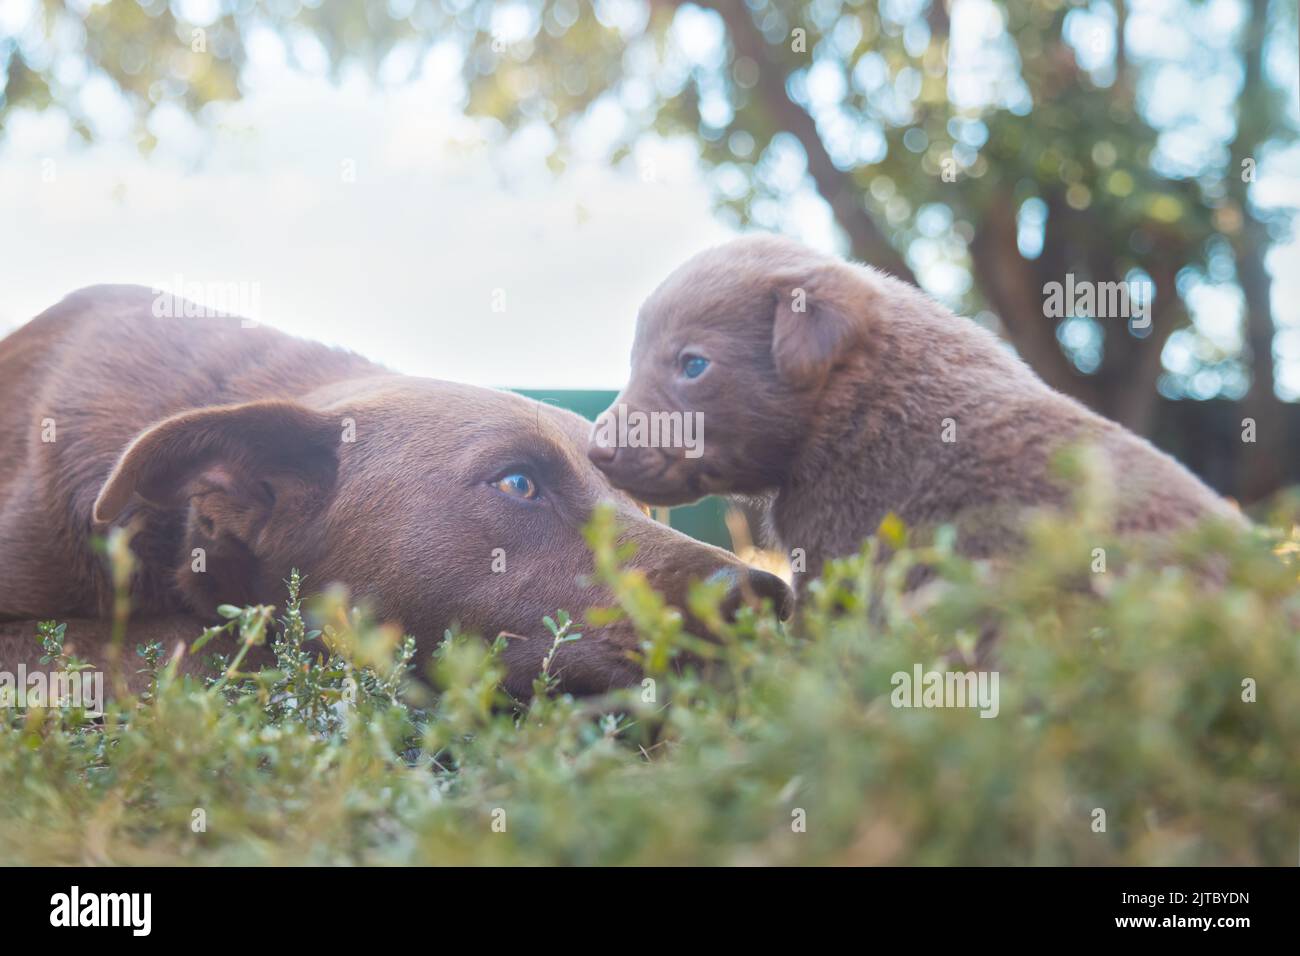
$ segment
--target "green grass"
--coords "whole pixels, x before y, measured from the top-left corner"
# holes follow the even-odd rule
[[[361,619],[336,597],[317,610],[329,658],[303,646],[313,632],[292,598],[273,629],[269,609],[229,609],[229,630],[274,643],[281,667],[249,676],[234,669],[207,683],[175,678],[155,648],[139,648],[139,666],[156,674],[148,693],[113,703],[100,723],[66,711],[10,711],[0,726],[0,862],[33,864],[540,863],[1268,864],[1295,865],[1300,846],[1300,534],[1205,529],[1178,543],[1178,570],[1101,539],[1088,515],[1037,526],[1027,558],[1003,572],[959,560],[944,546],[903,550],[886,566],[865,556],[834,564],[814,590],[798,635],[747,612],[715,642],[697,642],[638,575],[621,571],[609,516],[598,514],[589,532],[600,572],[639,627],[654,694],[639,686],[597,701],[556,696],[543,676],[531,704],[512,703],[498,690],[500,645],[449,634],[432,662],[434,690],[407,677],[411,643]],[[962,667],[982,627],[996,627],[1000,714],[987,720],[971,709],[897,709],[890,702],[894,672]],[[943,584],[909,597],[901,587],[908,567],[919,560],[937,565]],[[687,646],[711,658],[706,668],[675,673],[674,658]],[[551,622],[558,645],[582,629],[561,619]],[[1105,574],[1089,571],[1095,547],[1108,547]],[[707,616],[718,595],[699,590],[698,611]],[[58,658],[58,631],[46,627],[47,650]]]

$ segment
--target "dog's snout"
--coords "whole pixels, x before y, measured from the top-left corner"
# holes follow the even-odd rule
[[[748,584],[758,599],[769,599],[780,620],[788,620],[793,612],[795,599],[792,589],[777,575],[757,569],[750,569],[748,575]]]
[[[729,582],[729,588],[721,606],[724,617],[733,621],[741,606],[760,607],[764,599],[770,600],[774,611],[781,620],[786,620],[791,616],[794,606],[794,596],[790,587],[778,576],[761,570],[749,568],[727,568],[715,573],[714,579],[722,578]]]

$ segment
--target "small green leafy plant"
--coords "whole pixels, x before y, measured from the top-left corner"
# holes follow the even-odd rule
[[[195,642],[201,649],[220,632],[237,640],[206,681],[183,677],[158,647],[137,647],[149,689],[113,699],[98,721],[54,711],[14,713],[0,723],[0,863],[384,864],[891,863],[922,864],[1294,864],[1300,805],[1300,532],[1285,521],[1247,533],[1205,527],[1158,556],[1100,537],[1087,514],[1036,524],[1024,558],[1004,568],[958,558],[950,534],[916,546],[896,520],[809,586],[797,626],[745,610],[732,622],[718,613],[718,589],[700,585],[689,606],[713,633],[696,636],[626,560],[612,514],[598,511],[588,531],[597,577],[613,594],[613,606],[586,614],[592,626],[623,615],[636,626],[644,683],[594,700],[560,694],[549,665],[564,642],[600,639],[561,610],[541,623],[553,642],[527,702],[512,700],[501,689],[508,634],[489,641],[451,631],[422,658],[413,640],[366,618],[336,593],[304,612],[298,573],[288,579],[286,608],[224,608],[227,621]],[[978,668],[997,671],[1001,704],[993,720],[968,707],[899,707],[894,696],[898,674]],[[62,629],[50,622],[38,630],[49,663],[80,667],[62,655]],[[268,643],[275,666],[249,668],[251,648]],[[922,563],[934,579],[917,591],[906,584]]]

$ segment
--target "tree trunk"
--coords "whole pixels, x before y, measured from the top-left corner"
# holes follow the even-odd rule
[[[1266,226],[1253,215],[1249,202],[1249,186],[1243,170],[1243,161],[1256,159],[1261,142],[1268,136],[1268,94],[1261,69],[1268,0],[1250,0],[1250,18],[1241,35],[1244,78],[1237,108],[1237,131],[1231,148],[1232,166],[1227,175],[1228,193],[1241,216],[1241,225],[1232,239],[1238,281],[1242,289],[1246,308],[1244,338],[1251,371],[1251,387],[1242,404],[1245,416],[1255,421],[1256,441],[1242,457],[1237,483],[1241,498],[1248,503],[1268,495],[1282,484],[1285,464],[1291,455],[1286,410],[1275,391],[1273,343],[1276,331],[1271,305],[1271,280],[1263,260],[1269,245]]]

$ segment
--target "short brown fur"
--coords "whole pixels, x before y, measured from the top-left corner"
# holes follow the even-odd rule
[[[149,289],[107,285],[74,293],[0,342],[0,508],[0,619],[103,618],[112,601],[106,568],[90,542],[113,525],[134,525],[139,569],[131,585],[134,612],[147,618],[195,612],[209,616],[217,603],[282,603],[286,574],[298,566],[314,587],[342,581],[382,619],[399,622],[428,650],[453,623],[490,637],[502,631],[518,634],[505,654],[508,690],[525,696],[551,642],[539,620],[564,608],[579,617],[589,607],[611,603],[607,592],[587,580],[593,565],[581,531],[599,500],[611,501],[637,553],[632,563],[680,607],[690,580],[720,574],[733,584],[731,602],[765,596],[789,610],[785,584],[647,518],[638,502],[611,487],[583,454],[589,425],[577,415],[508,393],[393,373],[357,355],[225,318],[155,318]],[[584,639],[563,646],[554,663],[564,689],[592,693],[639,677],[629,655],[636,638],[624,624],[584,629]],[[543,490],[539,500],[519,500],[492,486],[504,472],[529,471]],[[192,555],[202,548],[207,568],[196,574]],[[504,552],[505,572],[492,570],[495,548]]]
[[[1019,523],[1032,508],[1063,506],[1071,496],[1054,472],[1057,452],[1069,446],[1099,447],[1116,484],[1114,525],[1121,532],[1160,532],[1181,528],[1209,515],[1239,523],[1241,515],[1174,460],[1140,438],[1050,388],[987,330],[954,315],[914,287],[866,266],[852,264],[775,236],[751,236],[705,251],[678,268],[647,298],[638,317],[630,380],[607,415],[622,405],[630,410],[702,412],[705,429],[702,456],[691,459],[675,448],[598,448],[594,433],[588,453],[615,484],[654,504],[680,504],[710,493],[771,496],[771,523],[785,549],[803,548],[811,578],[827,558],[855,553],[890,511],[916,529],[956,522],[964,551],[977,557],[1004,554],[1019,540]],[[692,380],[683,375],[683,355],[698,355],[710,361],[705,373]]]

